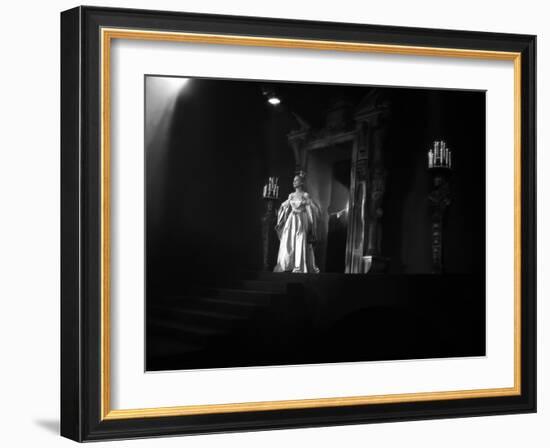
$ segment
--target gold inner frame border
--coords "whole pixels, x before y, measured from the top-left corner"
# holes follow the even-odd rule
[[[521,53],[465,49],[379,44],[316,40],[256,37],[250,36],[167,32],[133,29],[101,28],[101,56],[101,136],[100,140],[101,170],[101,308],[100,319],[101,333],[100,346],[101,366],[100,379],[101,392],[100,419],[107,420],[212,414],[362,405],[417,402],[441,400],[483,398],[521,395]],[[111,409],[110,322],[110,136],[110,52],[112,39],[121,39],[264,47],[306,49],[331,51],[362,52],[421,56],[444,57],[513,61],[514,65],[514,387],[360,396],[216,404],[126,409]]]

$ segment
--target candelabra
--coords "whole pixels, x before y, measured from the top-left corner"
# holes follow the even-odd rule
[[[430,148],[428,152],[428,168],[433,169],[437,168],[452,169],[452,152],[446,145],[445,141],[441,140],[442,141],[434,141],[433,148]]]
[[[432,186],[431,191],[428,197],[429,203],[431,223],[432,272],[439,274],[443,273],[443,233],[444,220],[446,212],[451,203],[450,180],[452,172],[452,152],[446,145],[445,141],[441,140],[439,141],[434,141],[433,145],[428,152],[428,169],[430,173]]]
[[[277,177],[269,177],[268,179],[268,183],[264,185],[263,190],[263,198],[266,199],[279,199],[279,187],[278,182],[279,178]]]
[[[275,231],[275,227],[277,219],[277,207],[279,200],[279,192],[278,177],[269,177],[268,181],[264,186],[262,196],[265,203],[265,212],[262,218],[262,242],[263,258],[262,262],[264,271],[272,271],[276,261],[276,255],[278,248],[278,239]]]

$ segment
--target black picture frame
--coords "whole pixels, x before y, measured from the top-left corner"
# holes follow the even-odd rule
[[[536,36],[526,35],[321,22],[92,7],[77,7],[61,14],[61,435],[79,441],[289,428],[518,413],[536,412],[536,61]],[[238,412],[220,412],[191,415],[159,416],[105,419],[102,384],[102,293],[101,110],[101,28],[114,28],[322,41],[364,43],[413,47],[511,52],[521,54],[521,98],[520,185],[521,202],[520,269],[521,279],[520,302],[520,393],[509,396],[412,401],[399,403],[386,403]]]

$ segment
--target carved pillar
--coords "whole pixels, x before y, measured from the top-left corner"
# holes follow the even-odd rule
[[[346,262],[345,273],[358,273],[362,272],[362,259],[364,251],[365,211],[366,190],[368,163],[368,153],[366,141],[366,124],[362,121],[356,121],[356,135],[352,154],[350,188],[350,197],[348,221],[348,227],[346,247]]]
[[[363,132],[359,134],[359,139],[363,139],[365,155],[363,157],[366,162],[366,166],[361,168],[365,175],[364,189],[365,193],[363,209],[363,251],[361,255],[361,268],[357,272],[384,272],[390,260],[382,255],[382,229],[383,207],[387,173],[384,164],[385,141],[387,133],[388,121],[390,110],[389,103],[383,100],[379,92],[374,91],[366,99],[363,106],[356,115],[356,121],[361,124]]]
[[[293,151],[295,159],[295,173],[299,173],[301,171],[306,172],[307,168],[307,150],[305,149],[305,145],[309,136],[310,126],[306,121],[296,114],[292,113],[298,124],[299,128],[290,132],[287,137],[289,143]]]
[[[278,238],[275,229],[277,218],[277,207],[279,200],[274,198],[264,198],[265,206],[265,212],[262,218],[262,263],[264,271],[272,271],[276,263],[278,248]]]
[[[381,122],[381,113],[369,119],[369,135],[371,143],[371,162],[368,175],[367,223],[366,238],[366,255],[381,255],[382,234],[381,221],[383,214],[383,202],[385,190],[386,176],[386,170],[384,169],[382,153],[383,149],[383,142],[386,132],[385,126]]]
[[[432,273],[439,274],[443,273],[443,238],[444,220],[446,212],[451,203],[450,180],[451,170],[443,168],[431,168],[432,182],[433,186],[431,192],[428,196],[431,222],[431,243],[432,265]]]

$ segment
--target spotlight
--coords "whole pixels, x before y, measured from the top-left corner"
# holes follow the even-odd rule
[[[274,96],[272,96],[268,98],[269,105],[270,104],[276,106],[280,104],[281,102],[281,101],[278,97]]]
[[[277,106],[282,103],[281,102],[281,98],[275,93],[275,89],[273,87],[266,85],[262,85],[264,86],[261,86],[262,95],[266,98],[268,103],[273,106]]]

